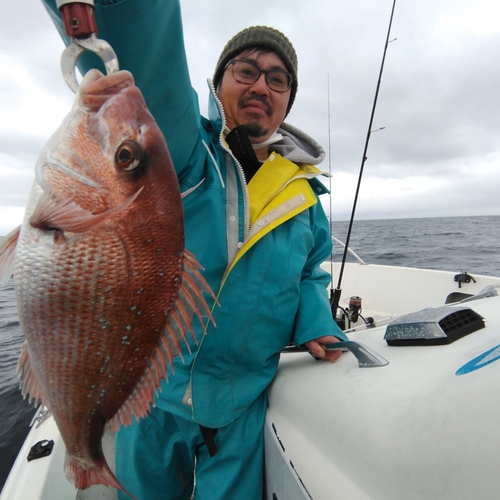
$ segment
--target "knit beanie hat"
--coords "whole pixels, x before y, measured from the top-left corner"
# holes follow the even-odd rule
[[[298,86],[297,73],[298,66],[297,55],[293,46],[289,40],[283,33],[276,29],[265,26],[252,26],[241,31],[234,36],[225,46],[218,60],[213,78],[213,82],[216,89],[220,83],[225,68],[230,59],[245,51],[256,47],[263,48],[267,48],[274,52],[281,58],[287,69],[292,75],[291,93],[287,109],[287,115],[294,101]]]

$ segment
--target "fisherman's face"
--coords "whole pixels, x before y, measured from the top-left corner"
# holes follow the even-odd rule
[[[237,126],[245,125],[251,142],[256,143],[264,142],[274,133],[284,120],[290,96],[291,88],[284,92],[278,92],[270,89],[266,82],[266,76],[263,72],[254,84],[241,83],[235,80],[230,64],[224,72],[217,94],[223,106],[226,118],[226,125],[230,130]],[[233,58],[248,61],[255,64],[262,70],[280,69],[287,72],[286,67],[279,56],[273,52],[263,53],[252,49],[243,52]]]

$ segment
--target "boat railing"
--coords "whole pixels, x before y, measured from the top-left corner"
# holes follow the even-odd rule
[[[360,264],[365,265],[367,264],[349,247],[348,247],[347,251],[357,259]],[[340,244],[343,248],[345,248],[345,244],[342,241],[337,238],[333,236],[331,236],[332,240],[336,243]]]

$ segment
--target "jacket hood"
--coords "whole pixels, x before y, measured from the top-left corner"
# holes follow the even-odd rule
[[[292,125],[283,122],[277,131],[283,138],[270,146],[270,151],[274,151],[289,160],[295,163],[303,163],[315,165],[319,165],[324,159],[326,154],[321,145],[308,135]],[[212,82],[209,78],[208,81],[210,91],[208,109],[209,119],[214,129],[221,133],[225,125],[225,116],[222,104],[218,98]]]
[[[282,156],[295,163],[303,163],[315,165],[319,165],[325,158],[325,152],[321,145],[308,135],[292,125],[283,122],[277,131],[283,136],[283,139],[275,143],[270,146],[271,150],[276,152]]]

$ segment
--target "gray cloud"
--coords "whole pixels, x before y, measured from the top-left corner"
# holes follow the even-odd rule
[[[368,218],[480,214],[500,214],[500,202],[497,193],[500,180],[492,171],[500,158],[500,114],[497,88],[500,80],[500,30],[486,18],[475,19],[488,10],[488,0],[423,0],[417,3],[402,0],[397,3],[390,44],[373,129],[386,128],[372,135],[359,207],[359,215]],[[344,185],[334,186],[337,199],[343,202],[335,205],[334,218],[345,218],[350,211],[355,176],[359,170],[393,0],[262,0],[233,2],[182,0],[186,47],[193,85],[199,94],[201,111],[206,112],[206,78],[211,77],[219,54],[227,40],[239,30],[251,24],[271,24],[286,33],[295,45],[299,56],[299,90],[296,101],[287,121],[303,129],[328,149],[330,127],[332,170]],[[63,46],[40,2],[30,0],[18,0],[5,5],[0,23],[0,56],[21,63],[50,99],[68,92],[60,76],[59,59]],[[43,143],[54,130],[41,130],[38,135],[4,132],[0,140],[0,157],[13,167],[28,170]],[[22,102],[21,90],[11,83],[0,81],[0,104]],[[25,190],[16,196],[16,181],[2,190],[0,204],[9,204],[26,196]],[[328,77],[330,81],[330,124],[328,120]],[[419,179],[406,184],[405,179]]]

